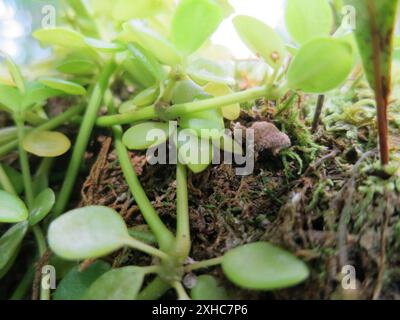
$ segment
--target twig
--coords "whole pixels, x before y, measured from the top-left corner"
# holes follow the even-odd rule
[[[317,130],[320,122],[320,119],[325,100],[325,95],[319,95],[316,109],[312,126],[312,131],[314,134]]]

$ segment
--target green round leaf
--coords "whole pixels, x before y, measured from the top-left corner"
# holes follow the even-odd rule
[[[314,38],[319,37],[330,36],[334,22],[333,12],[328,0],[286,0],[286,10],[285,17],[287,29],[294,41],[300,44],[303,44]]]
[[[29,224],[32,226],[36,225],[44,219],[52,209],[55,203],[55,196],[54,191],[48,188],[44,190],[35,198],[32,209],[31,208],[29,219]]]
[[[308,268],[305,264],[290,253],[282,249],[265,242],[260,242],[246,245],[233,249],[224,255],[222,265],[223,271],[230,281],[243,288],[258,290],[272,290],[285,288],[297,285],[305,280],[309,274]]]
[[[85,42],[86,42],[88,46],[92,47],[94,49],[107,53],[112,53],[119,52],[125,50],[125,48],[117,43],[109,42],[92,38],[85,38]]]
[[[5,223],[14,223],[21,222],[27,220],[28,216],[28,210],[25,205],[24,202],[17,197],[4,191],[0,190],[0,222]]]
[[[57,66],[57,70],[64,73],[68,74],[79,75],[88,75],[92,74],[96,71],[97,67],[97,65],[93,62],[88,60],[80,59],[71,59],[64,62],[63,62]]]
[[[222,137],[224,133],[225,126],[221,110],[210,110],[194,113],[189,114],[181,117],[179,124],[182,129],[190,129],[194,131],[200,137],[204,139],[218,139]]]
[[[129,54],[124,62],[124,67],[134,79],[137,82],[147,88],[153,86],[157,82],[162,81],[165,77],[165,73],[161,66],[153,54],[138,44],[134,43],[128,45]]]
[[[70,48],[83,48],[87,46],[84,36],[77,32],[73,30],[61,27],[54,28],[47,28],[38,30],[33,33],[34,38],[35,38],[41,42],[52,45],[57,45]]]
[[[50,248],[58,255],[63,258],[69,260],[77,260],[102,257],[124,246],[126,238],[129,237],[128,231],[124,221],[120,215],[110,208],[98,206],[90,206],[73,210],[63,215],[52,222],[49,227],[48,236]]]
[[[172,102],[175,104],[180,104],[190,102],[192,102],[199,99],[203,99],[209,97],[202,87],[201,87],[192,81],[190,80],[185,80],[177,82],[172,92]]]
[[[124,29],[128,32],[133,32],[136,37],[141,45],[148,50],[161,62],[166,65],[175,66],[181,62],[181,58],[178,51],[176,49],[170,42],[161,35],[149,28],[143,25],[143,23],[135,21],[125,24],[124,25]]]
[[[0,239],[0,279],[6,274],[11,267],[16,258],[19,251],[20,246],[27,232],[29,227],[27,222],[22,222],[13,226],[9,229],[7,231]]]
[[[73,82],[68,81],[60,79],[45,77],[47,78],[42,78],[38,81],[50,88],[62,91],[63,92],[73,95],[82,95],[86,94],[86,92],[85,88],[80,85]]]
[[[60,156],[64,154],[69,150],[71,146],[71,142],[64,134],[57,132],[41,131],[37,132],[28,133],[25,137],[23,141],[23,146],[26,151],[40,157],[56,157]]]
[[[146,89],[136,95],[132,101],[135,105],[139,107],[148,106],[154,103],[157,98],[158,98],[159,94],[159,89],[154,87],[153,87]]]
[[[130,266],[109,271],[98,278],[90,287],[84,297],[85,300],[135,300],[141,288],[145,274],[141,268],[132,266]]]
[[[274,69],[279,68],[282,64],[286,56],[286,52],[284,43],[280,36],[270,27],[264,23],[252,17],[242,15],[234,18],[233,23],[238,33],[243,41],[254,54],[259,55]]]
[[[154,147],[163,143],[168,140],[169,136],[169,127],[168,123],[147,122],[131,127],[123,136],[123,142],[128,149],[133,150],[145,150],[151,147]]]
[[[221,287],[215,277],[208,275],[202,275],[197,278],[197,282],[195,286],[191,292],[191,298],[194,300],[229,300],[229,297],[225,289],[226,288]]]
[[[203,44],[215,31],[223,20],[224,16],[222,8],[213,1],[211,0],[181,0],[175,12],[172,22],[172,37],[174,45],[185,55],[189,55],[199,49]]]
[[[80,271],[79,266],[75,266],[69,271],[58,285],[56,290],[53,295],[53,300],[80,300],[84,295],[93,282],[97,279],[102,275],[111,269],[111,267],[108,263],[101,261],[97,261],[83,271]]]
[[[45,101],[49,98],[64,95],[63,91],[54,89],[37,82],[28,83],[26,89],[26,93],[22,100],[22,110],[27,111],[36,104]]]
[[[336,88],[346,80],[352,69],[353,63],[353,54],[351,46],[345,41],[332,38],[319,38],[310,41],[301,48],[289,67],[288,74],[288,86],[294,90],[301,90],[308,93],[324,93]]]
[[[201,58],[194,61],[190,63],[186,70],[190,77],[198,83],[206,83],[210,82],[214,83],[230,85],[234,85],[236,81],[233,76],[233,70],[219,63],[206,59]]]
[[[140,19],[148,17],[153,15],[160,11],[164,6],[164,0],[116,0],[111,7],[113,19],[117,21],[126,21],[132,19]]]
[[[208,140],[202,139],[195,135],[192,130],[181,130],[178,135],[178,142],[177,140],[179,162],[183,164],[187,165],[192,172],[197,174],[202,172],[208,168],[212,161],[213,155],[213,150],[212,146]]]

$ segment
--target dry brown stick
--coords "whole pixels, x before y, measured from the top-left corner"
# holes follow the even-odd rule
[[[314,134],[317,130],[320,123],[320,120],[324,104],[325,99],[325,95],[319,95],[316,109],[313,121],[312,127],[312,131]]]

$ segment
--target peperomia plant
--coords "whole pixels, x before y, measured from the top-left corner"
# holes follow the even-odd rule
[[[0,260],[0,274],[8,270],[29,227],[36,233],[41,257],[47,245],[38,225],[51,210],[48,238],[50,249],[63,259],[77,261],[102,258],[122,248],[139,251],[153,258],[149,266],[128,266],[113,269],[101,259],[81,273],[76,266],[66,274],[54,295],[54,299],[158,299],[170,288],[174,288],[179,299],[225,299],[231,296],[229,291],[220,287],[216,278],[206,274],[199,276],[189,295],[183,284],[186,275],[220,265],[226,277],[237,286],[252,290],[274,290],[297,285],[309,276],[308,267],[294,255],[268,242],[249,243],[229,250],[221,256],[209,260],[193,262],[190,258],[192,246],[189,214],[188,169],[194,174],[206,171],[219,147],[228,152],[242,154],[242,145],[230,137],[225,125],[240,118],[242,102],[253,106],[255,100],[270,100],[280,107],[281,101],[286,101],[284,108],[289,108],[296,93],[324,94],[341,86],[347,79],[353,68],[355,52],[340,28],[335,33],[333,14],[328,1],[287,0],[286,23],[292,42],[288,43],[268,25],[250,16],[237,15],[232,22],[242,41],[260,58],[264,73],[257,83],[240,92],[235,76],[237,69],[234,62],[213,58],[211,37],[225,17],[231,13],[226,1],[206,0],[180,0],[175,9],[171,1],[161,0],[116,1],[115,5],[107,1],[65,1],[68,9],[65,18],[69,26],[40,29],[34,32],[34,37],[44,44],[53,46],[56,58],[51,62],[58,72],[29,83],[23,79],[16,65],[6,56],[6,60],[13,79],[14,86],[0,85],[0,104],[15,120],[16,126],[0,131],[0,155],[5,155],[18,146],[27,206],[18,198],[15,186],[4,166],[0,166],[0,181],[4,191],[0,191],[0,222],[17,223],[0,239],[0,247],[8,249],[6,259]],[[96,125],[101,128],[111,128],[118,161],[130,191],[151,232],[131,233],[120,215],[111,208],[95,205],[67,211],[81,164]],[[176,228],[171,228],[162,221],[145,192],[133,167],[128,150],[143,151],[159,147],[168,141],[176,150]],[[80,126],[63,182],[56,201],[46,179],[52,165],[47,158],[63,155],[72,145],[64,134],[51,131],[83,112],[83,116],[76,120]],[[48,98],[60,95],[84,95],[81,105],[71,108],[53,119],[45,119],[37,126],[33,124],[39,115],[45,115],[43,104]],[[39,181],[33,186],[27,152],[44,159],[38,170]],[[41,293],[44,300],[49,298],[49,291]],[[73,15],[80,11],[79,20]],[[26,122],[36,128],[25,127]]]

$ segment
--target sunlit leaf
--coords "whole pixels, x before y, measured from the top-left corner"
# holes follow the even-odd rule
[[[0,84],[0,107],[3,106],[9,112],[16,112],[19,110],[21,103],[21,96],[16,88],[6,85]]]
[[[271,290],[280,289],[293,286],[302,282],[308,277],[309,273],[307,266],[305,264],[290,253],[284,250],[265,242],[259,242],[246,245],[233,249],[224,255],[222,265],[223,271],[230,281],[243,288],[258,290]]]
[[[22,106],[23,110],[28,111],[30,106],[31,107],[38,103],[45,101],[50,98],[60,96],[64,94],[64,92],[59,90],[54,89],[46,86],[40,83],[35,82],[33,83],[29,83],[26,87],[26,93],[22,100]]]
[[[303,44],[314,38],[319,37],[329,36],[332,30],[334,23],[333,13],[328,0],[287,0],[285,18],[287,28],[293,40],[299,44]]]
[[[353,54],[351,46],[347,42],[333,38],[319,38],[310,41],[301,48],[289,67],[288,74],[288,84],[291,89],[304,91],[310,93],[323,93],[331,90],[339,86],[346,80],[352,69],[353,63]]]
[[[141,268],[132,266],[111,270],[99,277],[90,287],[82,299],[89,300],[135,300],[142,286],[145,274]]]
[[[161,35],[147,27],[141,22],[134,21],[129,23],[124,24],[124,29],[128,32],[133,32],[137,38],[139,43],[145,48],[151,52],[159,61],[166,65],[175,66],[181,62],[181,58],[177,50],[174,45]]]
[[[77,260],[102,257],[120,248],[126,243],[127,236],[129,237],[128,231],[124,221],[120,215],[110,208],[98,206],[87,207],[76,209],[62,215],[51,223],[48,232],[49,245],[54,252],[61,257],[68,260]]]
[[[97,69],[97,65],[93,62],[89,60],[79,59],[71,59],[61,63],[57,66],[57,70],[64,73],[68,74],[79,75],[89,75],[94,73]]]
[[[6,233],[1,236],[0,241],[0,279],[6,274],[11,267],[18,253],[20,246],[25,235],[28,230],[28,222],[21,222],[11,227]]]
[[[192,79],[199,83],[206,83],[210,82],[230,85],[234,85],[236,81],[233,76],[233,70],[229,68],[225,65],[206,59],[201,58],[194,61],[190,63],[186,70]]]
[[[53,300],[79,300],[83,297],[85,293],[95,280],[105,273],[110,270],[111,266],[107,263],[102,261],[96,261],[90,266],[86,269],[81,272],[79,266],[75,266],[64,276],[62,280],[58,285],[56,290],[53,295]]]
[[[115,20],[120,21],[126,21],[132,19],[138,19],[145,18],[151,16],[155,14],[164,8],[164,0],[134,0],[136,1],[128,0],[116,0],[110,8],[112,8],[112,15]]]
[[[178,135],[178,139],[177,143],[178,149],[178,158],[181,163],[187,165],[191,171],[197,174],[202,172],[208,168],[212,161],[213,155],[213,149],[208,139],[201,139],[190,130],[181,130]]]
[[[169,136],[169,123],[147,122],[134,126],[127,130],[123,136],[123,142],[128,149],[133,150],[145,150],[151,147],[154,147],[163,143],[168,140]]]
[[[45,85],[50,88],[62,91],[63,92],[73,95],[82,95],[86,94],[86,92],[85,88],[78,84],[73,82],[55,78],[46,77],[39,79],[39,82]]]
[[[158,81],[162,81],[165,77],[165,73],[159,63],[154,56],[148,50],[144,49],[141,45],[135,43],[128,45],[129,55],[125,62],[125,65],[128,71],[133,75],[135,79],[145,87],[149,87],[153,85]]]
[[[107,53],[112,53],[119,52],[125,50],[125,48],[117,43],[109,42],[92,38],[85,38],[85,40],[86,44],[94,49]]]
[[[23,94],[25,93],[25,82],[19,68],[8,54],[7,54],[0,52],[0,55],[3,55],[5,58],[6,64],[9,72],[12,77],[12,78],[20,93]]]
[[[253,53],[259,55],[274,69],[279,68],[282,64],[285,58],[286,54],[284,42],[278,34],[270,27],[261,21],[252,17],[243,15],[235,17],[233,21],[235,26],[236,30],[245,44],[246,44]]]
[[[194,300],[229,300],[229,297],[225,289],[220,285],[215,277],[208,275],[202,275],[198,277],[197,276],[197,280],[196,284],[191,291],[191,298]]]
[[[63,134],[59,132],[41,131],[35,132],[28,133],[25,137],[23,141],[23,146],[26,151],[40,157],[57,157],[62,155],[66,153],[71,147],[71,143],[69,139]]]
[[[87,46],[85,41],[85,37],[79,33],[73,30],[62,27],[57,27],[53,28],[48,28],[36,30],[33,34],[34,38],[35,38],[41,42],[52,45],[56,45],[64,47],[73,48],[83,48]]]
[[[5,223],[15,223],[25,221],[28,217],[28,211],[23,201],[16,196],[8,193],[4,191],[0,190],[0,222]]]
[[[13,186],[17,194],[21,194],[24,189],[24,186],[22,174],[14,168],[6,164],[2,164],[2,166],[5,172],[9,178],[11,183]],[[2,190],[2,187],[0,182],[0,190]]]
[[[209,94],[215,97],[227,95],[228,95],[234,92],[233,91],[229,86],[223,84],[209,83],[204,88],[205,91]],[[235,104],[233,105],[226,106],[222,108],[221,108],[223,116],[227,119],[232,121],[238,119],[240,116],[241,111],[240,104]]]
[[[185,55],[189,55],[199,49],[202,45],[216,30],[223,19],[223,12],[220,6],[218,6],[213,0],[181,0],[175,12],[172,22],[172,37],[174,45]]]
[[[43,190],[35,199],[33,203],[32,209],[30,210],[29,217],[29,223],[32,227],[33,226],[39,223],[49,214],[53,207],[55,203],[55,195],[54,193],[50,188]]]

